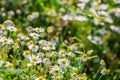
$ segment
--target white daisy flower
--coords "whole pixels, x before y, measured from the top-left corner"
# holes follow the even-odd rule
[[[28,46],[29,49],[34,52],[37,52],[39,48],[37,45],[32,44]]]
[[[30,32],[34,31],[33,30],[32,26],[28,26],[26,29],[26,31]]]
[[[42,62],[41,58],[38,57],[40,56],[32,55],[28,57],[30,58],[29,59],[31,63],[36,64],[41,63]]]
[[[38,18],[39,17],[39,13],[37,12],[32,12],[32,17],[34,18]]]
[[[103,29],[98,30],[98,32],[102,35],[108,34],[107,33],[108,31],[103,28]]]
[[[43,61],[43,63],[49,65],[47,64],[51,64],[50,60],[48,59],[50,58],[44,58]]]
[[[29,35],[34,39],[38,39],[40,35],[36,33],[30,33]]]
[[[4,24],[6,28],[10,26],[16,27],[15,26],[15,25],[11,20],[7,20],[3,22],[5,23]]]
[[[36,28],[33,30],[37,33],[41,33],[45,31],[44,28],[43,28],[39,27],[41,28]]]
[[[101,74],[104,75],[108,74],[110,71],[111,70],[105,68],[101,70]]]
[[[24,50],[23,52],[23,56],[27,58],[29,58],[30,54],[30,51],[28,50]]]
[[[21,14],[23,12],[19,9],[17,9],[16,12],[17,14]]]
[[[34,80],[45,80],[43,76],[39,76],[39,77]]]
[[[70,65],[70,61],[68,59],[62,58],[64,59],[58,59],[58,63],[60,66],[61,67],[66,67]]]
[[[87,37],[89,41],[90,40],[93,44],[98,44],[102,45],[103,43],[103,42],[101,38],[97,36],[93,36],[93,37],[90,35]]]
[[[14,68],[14,67],[13,63],[9,62],[7,62],[5,66],[7,69],[8,70],[13,70]]]
[[[112,25],[111,24],[110,29],[120,34],[120,27],[119,27]]]
[[[89,55],[91,55],[93,52],[93,50],[88,50],[87,53]]]
[[[68,52],[68,54],[67,55],[71,57],[74,57],[76,55],[72,52]]]
[[[2,27],[0,30],[0,34],[2,35],[6,35],[7,33],[7,32],[6,28]]]
[[[47,42],[47,46],[48,46],[50,50],[55,50],[56,49],[55,45],[57,44],[52,42]]]
[[[18,36],[19,39],[22,40],[28,40],[31,39],[27,36],[21,33],[19,33]]]
[[[34,19],[32,15],[28,15],[27,17],[28,21],[33,21]]]
[[[13,40],[9,38],[8,39],[4,37],[0,39],[0,43],[1,41],[2,45],[9,44],[13,44]]]
[[[120,8],[117,8],[115,11],[115,16],[120,17]]]
[[[82,58],[81,56],[81,61],[86,62],[88,58],[88,55],[87,54],[83,54]]]
[[[60,70],[60,67],[57,65],[55,65],[51,67],[51,70],[58,71]]]
[[[12,26],[10,26],[6,28],[11,32],[16,32],[17,30],[18,29]]]
[[[46,55],[42,52],[40,52],[39,51],[38,56],[43,57]]]
[[[78,49],[78,44],[76,43],[70,45],[70,50],[74,50],[73,51]]]
[[[64,50],[60,50],[58,54],[60,55],[58,56],[65,57],[67,54],[68,53]]]

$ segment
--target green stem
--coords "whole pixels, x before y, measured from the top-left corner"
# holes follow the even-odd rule
[[[99,68],[96,73],[93,77],[94,80],[98,74],[100,70]]]
[[[101,75],[98,80],[102,80],[101,79],[103,75]]]

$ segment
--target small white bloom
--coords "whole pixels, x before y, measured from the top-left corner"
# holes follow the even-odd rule
[[[36,28],[34,29],[36,33],[41,33],[45,31],[44,28],[43,28],[39,27],[41,28]]]
[[[86,62],[88,58],[88,55],[87,54],[83,54],[82,58],[81,56],[81,61]]]
[[[19,9],[17,9],[16,12],[17,14],[21,14],[23,12]]]
[[[56,44],[52,42],[47,42],[47,46],[48,46],[50,50],[55,50],[57,48],[55,46]]]
[[[9,16],[14,16],[15,14],[16,13],[12,10],[8,11],[8,13]]]
[[[28,50],[24,50],[23,52],[23,56],[27,58],[29,58],[30,54],[30,51]]]
[[[70,50],[73,50],[74,51],[78,49],[78,44],[76,43],[70,45]]]
[[[93,50],[88,50],[87,53],[89,55],[91,55],[93,52]]]
[[[28,46],[29,49],[34,52],[37,52],[39,48],[37,45],[32,44]]]
[[[72,52],[68,52],[68,54],[67,55],[71,57],[74,57],[76,55]]]
[[[38,18],[39,17],[39,13],[37,12],[32,12],[32,17],[34,18]]]
[[[110,29],[120,34],[120,27],[119,27],[112,25],[111,24]]]
[[[106,22],[112,24],[113,22],[112,18],[110,17],[108,17],[103,20]]]
[[[101,38],[97,36],[91,36],[90,34],[87,38],[94,44],[98,44],[102,45],[103,43],[102,39]]]
[[[42,77],[44,76],[39,76],[39,77],[34,80],[46,80]]]
[[[38,39],[40,35],[36,33],[30,33],[29,35],[34,39]]]
[[[38,56],[43,57],[46,55],[42,52],[40,52],[39,51]]]
[[[61,68],[57,65],[53,66],[50,68],[55,71],[59,71],[60,69]]]
[[[97,31],[102,35],[108,34],[107,33],[107,32],[104,28]]]
[[[60,66],[61,67],[66,67],[70,65],[70,61],[68,59],[62,58],[64,59],[58,59],[58,63]]]
[[[115,11],[115,15],[116,17],[120,17],[120,8],[117,8]]]
[[[18,36],[19,39],[22,40],[28,40],[31,39],[27,36],[21,33],[19,33]]]
[[[49,64],[51,63],[49,59],[50,58],[44,58],[43,61],[43,63],[48,65]]]
[[[101,74],[104,75],[108,74],[110,71],[111,70],[105,68],[101,70]]]
[[[27,66],[30,67],[33,65],[30,63],[28,63]]]
[[[7,62],[5,66],[7,69],[8,70],[13,70],[14,68],[14,67],[13,63],[9,62]]]
[[[28,57],[30,58],[29,59],[31,63],[37,64],[42,62],[41,58],[38,57],[40,56],[32,55]]]
[[[30,32],[34,31],[33,30],[32,26],[28,26],[26,29],[26,31]]]
[[[17,30],[18,29],[12,26],[10,26],[6,28],[11,32],[16,32]]]
[[[9,38],[8,39],[4,37],[0,39],[0,43],[1,41],[2,45],[9,44],[13,44],[13,40]]]
[[[58,56],[65,57],[67,54],[68,53],[64,50],[60,50],[58,54],[60,55]]]

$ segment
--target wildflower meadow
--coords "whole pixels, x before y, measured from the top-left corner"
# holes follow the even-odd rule
[[[0,0],[0,80],[120,80],[120,0]]]

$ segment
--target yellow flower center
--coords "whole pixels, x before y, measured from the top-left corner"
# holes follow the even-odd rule
[[[32,61],[36,62],[38,60],[36,59],[38,58],[34,57],[33,56]]]
[[[61,64],[66,64],[66,60],[63,59],[61,62],[63,63]]]
[[[5,31],[7,30],[4,28],[2,28],[3,33]]]
[[[120,12],[117,13],[120,14]]]
[[[101,40],[96,40],[97,43],[101,42],[99,41]]]
[[[12,68],[14,66],[12,65],[14,64],[10,63],[9,62],[8,67]]]
[[[73,77],[76,77],[78,75],[75,73],[73,73]]]
[[[96,3],[99,5],[101,5],[101,2],[99,1]]]
[[[12,28],[11,26],[10,30],[14,30],[13,26]]]
[[[33,42],[34,41],[30,40],[29,43],[32,44]]]
[[[40,32],[40,29],[38,28],[35,30],[38,32]]]
[[[49,58],[45,58],[46,61],[49,61]]]
[[[28,15],[28,18],[32,18],[32,15]]]
[[[87,58],[87,54],[83,54],[84,57]]]
[[[30,29],[32,29],[32,27],[30,26],[27,27]]]
[[[43,77],[41,76],[39,76],[39,80],[43,80]]]
[[[61,54],[65,54],[65,51],[61,51]]]
[[[31,47],[33,48],[37,47],[35,46],[35,45]]]
[[[82,78],[79,78],[79,80],[85,80],[84,77],[80,77]]]
[[[107,73],[107,69],[103,69],[103,73]]]
[[[49,44],[49,48],[50,46],[52,49],[53,45],[54,44]]]
[[[30,54],[30,51],[25,51],[25,53],[26,55]]]
[[[6,39],[4,39],[5,44],[7,42],[9,41]]]
[[[35,36],[37,36],[37,34],[32,35]]]
[[[99,62],[103,64],[103,63],[106,61],[102,60]]]

